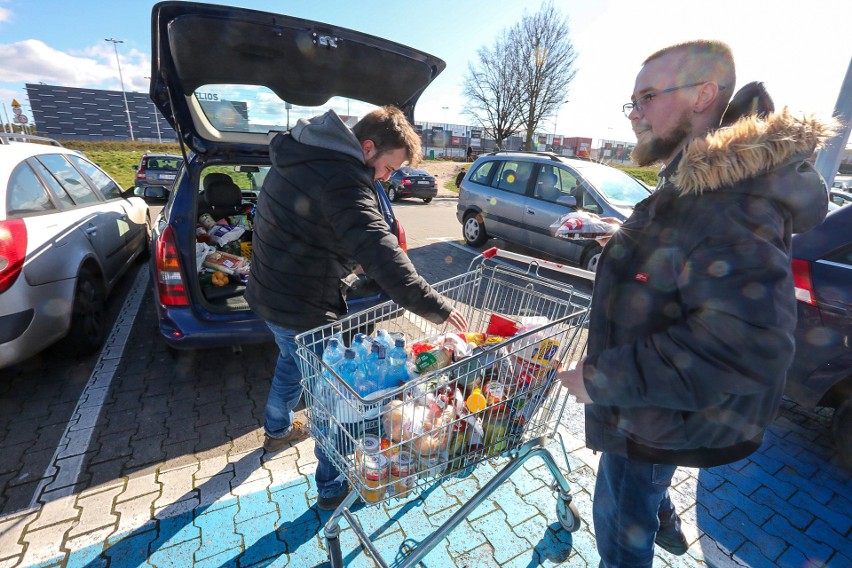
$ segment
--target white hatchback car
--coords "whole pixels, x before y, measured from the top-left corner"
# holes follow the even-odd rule
[[[147,252],[151,220],[146,202],[141,197],[132,197],[101,169],[79,153],[48,139],[0,133],[0,369],[17,363],[61,340],[61,351],[85,354],[102,346],[106,333],[104,306],[107,295],[137,257]]]

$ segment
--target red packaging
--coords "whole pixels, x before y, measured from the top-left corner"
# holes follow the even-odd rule
[[[519,331],[521,327],[520,323],[502,315],[493,313],[490,318],[486,334],[507,337],[512,336]]]

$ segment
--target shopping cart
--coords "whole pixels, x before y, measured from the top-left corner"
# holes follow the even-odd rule
[[[585,350],[590,296],[545,274],[541,266],[559,269],[559,265],[494,249],[474,260],[466,272],[433,286],[466,316],[471,331],[489,331],[488,341],[470,355],[445,367],[419,374],[405,384],[362,398],[351,385],[323,362],[320,355],[329,337],[338,336],[348,345],[354,334],[383,329],[408,339],[410,348],[429,348],[429,342],[450,341],[457,330],[435,325],[390,301],[295,337],[310,432],[317,445],[348,480],[351,491],[325,525],[324,532],[332,567],[343,566],[339,539],[341,518],[346,518],[366,550],[379,566],[388,566],[350,509],[359,497],[369,507],[394,499],[410,499],[450,477],[466,477],[483,461],[509,457],[505,466],[433,534],[407,553],[400,566],[410,566],[420,561],[502,483],[531,457],[540,457],[553,475],[557,517],[564,530],[578,531],[581,521],[566,480],[545,444],[558,437],[568,472],[570,467],[558,427],[568,398],[555,376],[557,368],[575,365]],[[520,267],[500,257],[524,261]],[[464,339],[483,340],[482,336],[471,336]]]

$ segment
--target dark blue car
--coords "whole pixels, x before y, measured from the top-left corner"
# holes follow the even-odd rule
[[[807,408],[818,406],[835,408],[832,427],[835,444],[842,459],[852,468],[852,336],[852,206],[846,206],[829,213],[823,223],[809,232],[793,235],[793,268],[798,309],[795,356],[787,376],[786,395]]]
[[[253,208],[270,166],[268,143],[277,132],[286,131],[297,119],[312,117],[334,108],[350,125],[379,105],[396,104],[412,121],[415,103],[425,88],[446,66],[440,59],[383,39],[325,24],[238,8],[179,2],[164,2],[154,6],[151,98],[178,134],[186,160],[154,230],[151,266],[160,333],[169,346],[180,349],[204,348],[273,341],[268,328],[251,310],[243,296],[250,259]],[[349,311],[360,310],[386,298],[372,281],[362,280],[348,293]],[[376,198],[392,231],[405,249],[405,235],[380,184],[376,186]],[[390,68],[408,79],[389,83],[385,79]]]

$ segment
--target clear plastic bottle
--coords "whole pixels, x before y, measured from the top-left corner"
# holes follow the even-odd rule
[[[387,350],[382,342],[376,341],[372,343],[371,352],[367,358],[365,365],[366,379],[370,386],[373,389],[368,395],[384,388],[386,381]],[[368,396],[363,394],[362,397]]]
[[[312,414],[314,426],[318,433],[327,436],[329,435],[329,414],[332,410],[333,397],[331,395],[336,378],[330,371],[323,369],[322,373],[315,376],[312,390],[313,402],[310,410]],[[322,361],[335,370],[343,359],[344,353],[342,343],[339,337],[333,336],[328,341],[322,356]]]
[[[331,336],[328,340],[322,355],[322,361],[332,369],[335,369],[344,357],[344,348],[341,339],[336,336]],[[326,373],[328,378],[330,375]]]
[[[408,356],[405,347],[405,339],[397,338],[393,347],[388,353],[387,358],[385,378],[385,388],[395,388],[403,384],[407,383],[410,377],[408,366]]]
[[[344,358],[338,367],[338,373],[362,398],[374,392],[358,361],[356,353],[353,349],[349,348],[344,351]]]
[[[359,333],[354,336],[351,347],[356,353],[356,358],[361,366],[365,365],[367,359],[370,353],[370,349],[371,340],[365,333]]]
[[[376,340],[382,343],[385,347],[387,351],[390,351],[394,346],[395,341],[388,331],[384,329],[379,329],[376,333]]]

